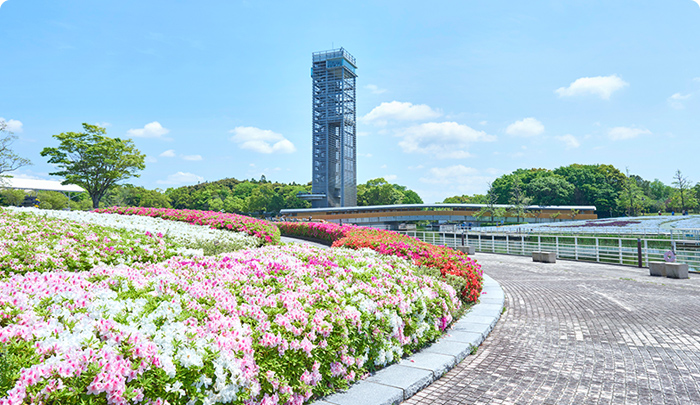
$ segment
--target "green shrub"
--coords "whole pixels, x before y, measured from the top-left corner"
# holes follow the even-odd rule
[[[23,202],[25,195],[24,190],[4,189],[0,191],[0,198],[2,201],[2,205],[19,206]]]
[[[40,201],[39,208],[44,209],[49,209],[60,210],[68,207],[68,197],[60,192],[50,191],[43,191],[38,193],[38,200]]]

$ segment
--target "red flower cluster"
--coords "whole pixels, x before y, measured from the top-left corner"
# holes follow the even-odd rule
[[[152,208],[136,207],[109,207],[111,208],[98,209],[94,210],[95,212],[127,215],[138,215],[154,217],[170,220],[182,221],[193,224],[210,226],[211,228],[231,230],[237,232],[242,232],[259,238],[266,244],[279,244],[280,240],[280,231],[275,225],[265,221],[246,216],[234,214],[209,211],[205,211],[178,209]]]
[[[450,248],[432,245],[413,238],[390,231],[347,225],[343,226],[329,223],[306,223],[285,222],[276,224],[284,235],[299,236],[314,238],[331,242],[333,247],[345,246],[355,249],[368,248],[383,254],[394,255],[412,260],[415,264],[439,269],[442,275],[453,275],[463,278],[466,282],[465,289],[461,292],[463,299],[469,302],[475,302],[481,294],[483,279],[480,265],[466,255]]]

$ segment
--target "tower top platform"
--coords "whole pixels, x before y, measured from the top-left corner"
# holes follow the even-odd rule
[[[345,59],[352,64],[353,67],[357,68],[356,61],[355,57],[353,56],[343,48],[341,48],[324,51],[314,52],[312,56],[313,56],[313,62],[320,62],[328,60],[344,58]]]

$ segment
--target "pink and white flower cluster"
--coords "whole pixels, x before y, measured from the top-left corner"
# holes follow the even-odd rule
[[[101,226],[41,217],[22,212],[13,212],[1,210],[0,215],[0,273],[19,273],[35,271],[68,270],[87,270],[98,264],[127,264],[139,262],[158,262],[175,255],[177,245],[166,240],[162,235],[149,232],[133,232]]]
[[[355,250],[342,249],[324,250],[295,245],[242,251],[214,257],[174,258],[155,264],[98,266],[86,271],[25,272],[0,279],[0,367],[0,384],[4,375],[18,375],[0,401],[2,405],[29,403],[78,403],[87,394],[110,404],[144,403],[151,404],[179,403],[298,404],[333,391],[435,339],[451,321],[461,302],[452,288],[437,279],[422,275],[420,269],[404,259],[380,255],[367,249]]]

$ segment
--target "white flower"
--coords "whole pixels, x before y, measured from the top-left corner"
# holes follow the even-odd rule
[[[189,368],[193,366],[202,367],[203,365],[202,357],[194,350],[189,348],[185,348],[180,350],[177,357],[181,365],[186,368]]]

